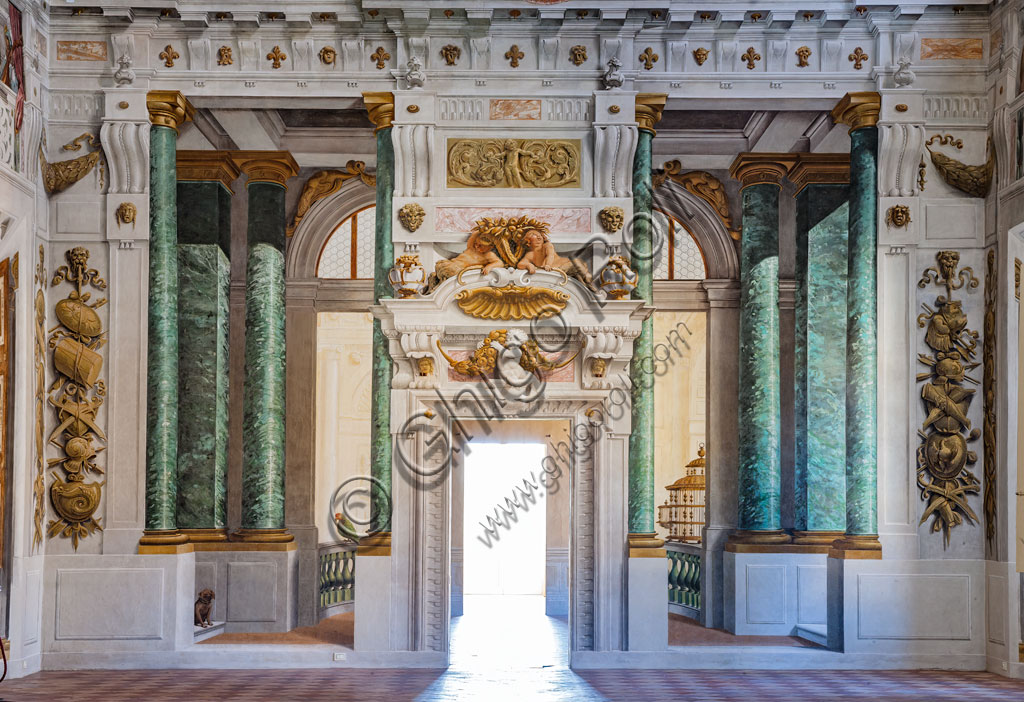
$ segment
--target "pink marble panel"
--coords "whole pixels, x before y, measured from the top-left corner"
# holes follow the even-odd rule
[[[982,38],[922,38],[921,43],[920,56],[921,60],[980,60],[984,58],[983,43]]]
[[[491,99],[489,105],[489,120],[541,120],[541,100],[537,99]]]
[[[575,359],[564,367],[546,372],[541,372],[541,378],[548,383],[575,383]],[[467,376],[457,372],[448,365],[448,381],[463,382],[483,382],[479,376]],[[543,355],[556,363],[564,361],[576,352],[568,351],[562,351]],[[469,350],[448,351],[449,355],[457,361],[468,359],[474,353]],[[490,398],[485,394],[480,398],[486,403]],[[466,397],[465,402],[474,402],[471,398]]]
[[[591,228],[591,209],[586,207],[572,208],[498,208],[476,207],[438,207],[435,211],[435,227],[437,232],[453,232],[468,233],[473,227],[475,222],[483,217],[508,217],[527,216],[549,224],[550,231],[566,233],[588,233]]]
[[[106,61],[108,57],[107,41],[70,40],[72,41],[57,41],[57,59],[63,61]]]

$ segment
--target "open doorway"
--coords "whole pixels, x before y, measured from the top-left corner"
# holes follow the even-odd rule
[[[452,580],[453,585],[451,654],[453,665],[459,661],[479,666],[508,664],[511,659],[528,666],[565,665],[568,658],[568,572],[570,467],[567,463],[556,478],[545,472],[559,444],[569,438],[567,421],[508,420],[469,430],[473,437],[453,465]]]

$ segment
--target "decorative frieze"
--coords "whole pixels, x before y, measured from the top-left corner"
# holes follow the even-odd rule
[[[452,139],[448,141],[447,158],[447,183],[449,187],[516,188],[550,188],[578,186],[580,182],[581,146],[579,139]]]

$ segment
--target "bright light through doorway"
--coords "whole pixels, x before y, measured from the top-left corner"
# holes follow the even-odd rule
[[[463,585],[465,594],[544,595],[545,580],[546,532],[546,503],[543,486],[531,476],[542,474],[541,462],[546,454],[545,444],[521,444],[471,443],[465,463],[464,494],[464,538]],[[530,485],[534,485],[534,503],[529,500]],[[491,527],[488,516],[501,526]],[[493,529],[491,534],[485,534],[485,526]],[[513,506],[516,501],[522,508]]]

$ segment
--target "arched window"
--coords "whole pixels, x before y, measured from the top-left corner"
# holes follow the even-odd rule
[[[706,269],[702,252],[690,233],[678,220],[659,210],[654,210],[653,215],[654,226],[653,239],[655,249],[654,280],[702,280],[706,278]]]
[[[316,269],[316,277],[336,279],[372,279],[374,274],[375,226],[375,206],[371,205],[354,213],[340,223],[328,238],[320,254]]]

